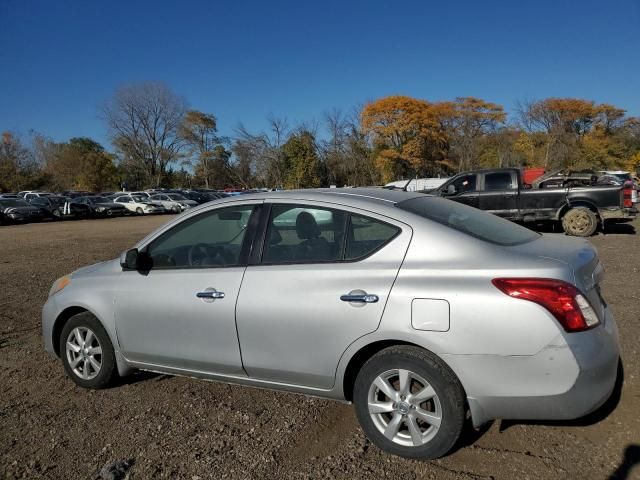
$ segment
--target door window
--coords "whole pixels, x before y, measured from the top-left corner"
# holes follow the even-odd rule
[[[458,195],[463,193],[476,191],[476,174],[472,174],[468,175],[464,175],[453,181],[448,187],[447,193],[452,194]]]
[[[249,220],[254,207],[251,205],[235,206],[207,212],[182,222],[155,240],[148,246],[147,253],[151,257],[153,269],[162,268],[188,268],[223,267],[240,265],[242,247]]]
[[[311,207],[307,208],[299,205],[273,205],[267,230],[263,252],[262,263],[273,264],[310,263],[352,261],[365,257],[373,253],[389,242],[400,232],[399,228],[371,218],[338,210]]]
[[[498,190],[509,190],[514,188],[512,174],[509,172],[497,172],[485,174],[485,183],[484,187],[485,191]]]
[[[346,212],[336,210],[287,205],[273,205],[264,245],[262,262],[271,264],[329,262],[341,260],[343,254],[344,234],[347,216]]]

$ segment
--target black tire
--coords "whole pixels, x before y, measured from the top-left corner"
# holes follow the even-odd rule
[[[140,215],[144,215],[144,212],[142,208],[141,207],[137,207],[139,208],[136,208],[136,214]]]
[[[595,212],[586,207],[574,207],[567,211],[562,218],[562,225],[563,229],[568,235],[582,237],[589,237],[594,234],[598,226],[598,218]]]
[[[456,443],[462,431],[466,412],[465,394],[460,382],[451,369],[434,354],[418,347],[408,346],[393,346],[379,352],[367,361],[358,374],[355,382],[353,398],[358,419],[365,434],[376,446],[385,451],[402,457],[422,459],[434,459],[446,455]],[[435,391],[439,404],[441,416],[441,423],[434,436],[424,444],[417,446],[409,446],[401,445],[385,437],[376,425],[368,409],[370,388],[376,378],[384,373],[395,369],[405,369],[424,378]],[[423,433],[428,436],[428,428]],[[393,412],[394,416],[400,412]],[[409,425],[402,425],[404,429]]]
[[[91,389],[100,389],[105,388],[112,384],[118,377],[117,367],[114,349],[107,333],[101,323],[94,315],[89,312],[82,312],[71,317],[67,322],[62,330],[59,340],[60,354],[64,368],[67,374],[75,383],[81,387]],[[97,339],[102,350],[100,358],[101,365],[95,377],[89,379],[85,379],[75,372],[71,365],[66,346],[68,337],[78,327],[90,330]]]

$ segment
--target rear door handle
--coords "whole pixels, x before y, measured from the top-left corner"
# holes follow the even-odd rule
[[[225,297],[225,293],[220,291],[210,290],[204,290],[206,291],[198,292],[196,293],[196,297],[203,299],[221,299]]]
[[[371,303],[375,303],[378,302],[379,298],[377,295],[369,294],[347,294],[341,296],[340,299],[345,302]]]

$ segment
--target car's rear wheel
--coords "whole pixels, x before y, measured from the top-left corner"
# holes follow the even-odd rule
[[[71,379],[78,385],[85,388],[96,389],[105,388],[118,376],[114,350],[108,335],[104,328],[95,316],[88,312],[84,312],[71,317],[65,325],[60,336],[60,352],[65,370]]]
[[[454,373],[436,356],[421,348],[409,346],[395,346],[382,350],[367,361],[358,374],[354,388],[354,401],[358,419],[367,437],[381,449],[400,456],[412,458],[433,459],[444,455],[454,446],[462,431],[465,415],[465,398],[463,389]]]
[[[562,219],[563,230],[569,235],[583,237],[588,237],[594,234],[598,225],[598,217],[593,211],[586,207],[575,207],[566,212]]]

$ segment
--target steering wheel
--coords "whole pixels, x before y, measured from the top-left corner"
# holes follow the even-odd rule
[[[213,246],[203,243],[198,243],[190,247],[188,253],[188,262],[190,266],[220,265],[225,263],[220,247]]]

